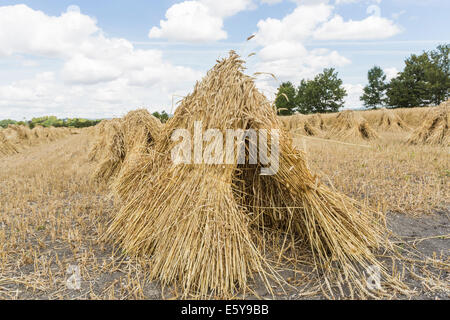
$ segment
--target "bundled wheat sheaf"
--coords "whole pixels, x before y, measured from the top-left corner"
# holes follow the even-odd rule
[[[312,118],[309,116],[298,114],[297,115],[291,116],[286,119],[284,128],[291,131],[293,134],[297,134],[305,136],[317,136],[321,134],[321,130],[319,129],[321,125],[320,121],[316,118]]]
[[[18,153],[18,151],[16,147],[11,143],[8,140],[4,134],[0,130],[0,156],[7,156],[13,154]]]
[[[216,165],[174,164],[171,159],[171,151],[177,142],[170,139],[176,129],[186,129],[194,135],[194,121],[202,121],[203,129],[219,129],[223,133],[228,129],[281,129],[282,125],[270,103],[256,88],[253,79],[243,73],[243,61],[232,51],[229,57],[220,61],[181,103],[174,115],[163,128],[151,151],[147,152],[140,148],[133,148],[134,164],[122,170],[115,183],[118,193],[126,195],[119,211],[108,228],[106,236],[120,246],[127,254],[145,257],[151,278],[159,280],[163,286],[173,285],[180,289],[184,297],[230,297],[251,287],[251,280],[259,274],[270,293],[272,280],[284,283],[277,273],[277,263],[285,258],[295,259],[295,252],[307,253],[326,290],[332,294],[336,288],[347,287],[352,297],[357,293],[375,295],[366,286],[363,270],[370,266],[379,266],[385,287],[403,288],[401,284],[387,274],[374,255],[379,248],[387,250],[392,246],[386,239],[381,217],[345,196],[335,192],[320,183],[307,167],[304,154],[294,148],[289,133],[281,130],[279,171],[273,176],[259,175],[262,164],[239,164]],[[131,186],[133,192],[126,192],[122,186]]]
[[[415,108],[405,108],[395,109],[394,111],[397,116],[405,122],[408,126],[412,128],[416,128],[421,126],[425,117],[429,110],[430,110],[435,107],[419,107]]]
[[[450,132],[449,128],[450,122],[450,100],[443,103],[438,107],[429,110],[422,125],[414,131],[408,139],[408,143],[413,144],[422,144],[441,145],[446,147],[450,146]]]
[[[314,114],[308,116],[308,122],[315,128],[321,131],[325,130],[326,128],[324,119],[322,115],[320,114]]]
[[[381,114],[379,120],[377,124],[377,128],[380,130],[388,132],[399,132],[411,129],[408,126],[394,111],[385,108],[380,111]]]
[[[377,134],[363,117],[353,111],[348,110],[342,112],[338,114],[332,122],[330,129],[326,136],[328,138],[332,139],[355,140],[371,140],[379,138]]]
[[[32,146],[39,145],[45,143],[51,142],[71,134],[71,131],[67,128],[55,128],[51,127],[49,128],[38,126],[32,129],[26,126],[20,125],[9,125],[8,128],[2,130],[2,137],[1,137],[3,148],[0,152],[4,155],[14,154],[22,151]]]
[[[162,126],[161,122],[146,110],[143,109],[130,112],[124,118],[102,121],[96,129],[97,140],[94,144],[89,155],[89,159],[98,162],[97,166],[94,172],[94,178],[101,180],[108,181],[109,179],[118,175],[124,163],[130,163],[133,154],[140,153],[144,153],[149,150],[160,133]]]

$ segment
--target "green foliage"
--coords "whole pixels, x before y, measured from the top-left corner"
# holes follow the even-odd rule
[[[101,122],[103,120],[92,120],[77,118],[73,118],[75,119],[67,119],[63,120],[63,125],[61,126],[69,127],[82,128],[94,126]]]
[[[431,63],[432,63],[432,68],[427,72],[431,82],[431,99],[433,103],[437,105],[444,101],[448,100],[450,97],[450,44],[438,46],[436,50],[430,52],[429,54]]]
[[[8,126],[8,125],[13,124],[17,124],[17,121],[9,119],[4,119],[6,120],[0,120],[0,127],[5,128],[9,127]]]
[[[387,88],[386,80],[386,76],[383,70],[379,66],[375,66],[369,70],[368,75],[368,80],[369,84],[363,89],[364,93],[360,98],[366,108],[376,109],[378,107],[383,105],[385,101],[385,95]]]
[[[344,106],[344,99],[347,95],[346,91],[342,86],[343,82],[338,77],[338,73],[332,68],[328,69],[324,69],[323,73],[319,74],[312,80],[302,80],[297,92],[296,103],[297,101],[297,111],[304,114],[315,113],[325,113],[338,112],[340,108]]]
[[[326,69],[312,80],[302,80],[296,91],[291,82],[285,82],[279,87],[275,102],[276,107],[280,115],[290,115],[295,112],[299,112],[304,114],[336,112],[344,105],[344,99],[347,94],[345,90],[342,86],[342,80],[338,78],[338,73],[333,68]]]
[[[163,123],[167,122],[167,121],[170,117],[168,113],[165,111],[160,112],[162,113],[156,112],[155,111],[152,115],[157,118]]]
[[[0,127],[6,128],[9,124],[13,124],[29,126],[31,130],[32,129],[37,126],[50,127],[69,127],[80,128],[94,126],[102,120],[91,120],[78,118],[70,119],[59,119],[54,116],[45,116],[43,117],[33,118],[32,120],[25,122],[25,121],[3,120],[0,121]]]
[[[427,106],[431,101],[431,84],[427,78],[427,69],[431,68],[428,54],[425,53],[419,56],[413,55],[405,61],[405,68],[403,72],[401,72],[397,78],[392,79],[387,93],[389,104],[394,107],[404,107],[402,108]]]
[[[296,98],[297,93],[295,88],[291,82],[282,83],[278,90],[277,96],[275,102],[276,107],[279,115],[287,116],[288,115],[292,115],[295,111],[297,107]]]
[[[392,79],[387,91],[387,101],[390,106],[407,108],[412,107],[418,107],[430,105],[438,105],[450,97],[450,65],[449,60],[450,44],[439,46],[435,51],[425,52],[420,55],[411,55],[405,62],[405,68],[396,78]]]
[[[56,116],[46,116],[42,117],[34,118],[30,121],[29,122],[29,126],[32,127],[38,126],[49,127],[53,126],[56,127],[63,126],[63,120],[58,120]]]

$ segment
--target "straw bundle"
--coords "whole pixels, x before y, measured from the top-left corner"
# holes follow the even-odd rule
[[[449,123],[450,113],[450,104],[447,102],[442,104],[438,107],[431,109],[426,116],[424,121],[421,127],[417,128],[411,135],[408,140],[408,144],[422,144],[441,145],[446,147],[450,146],[450,132],[449,128],[450,122]]]
[[[358,114],[353,111],[348,110],[339,113],[332,124],[331,128],[326,137],[332,139],[355,140],[371,140],[379,138],[376,133],[369,125],[367,121]]]
[[[162,125],[160,121],[149,113],[148,111],[143,109],[130,112],[122,119],[115,119],[108,121],[102,121],[98,127],[97,140],[90,152],[89,157],[90,160],[97,160],[98,164],[94,172],[94,178],[107,181],[112,177],[117,175],[125,162],[129,163],[134,161],[131,159],[127,161],[127,156],[132,156],[133,153],[144,153],[149,150],[160,133]]]
[[[291,124],[291,120],[290,120],[292,116],[279,116],[279,119],[281,124],[284,129],[289,131],[290,129]]]
[[[96,138],[89,152],[88,157],[89,161],[94,162],[94,161],[98,161],[101,159],[101,155],[106,146],[106,137],[105,135],[106,127],[111,120],[102,120],[100,123],[93,127],[87,128],[87,129],[92,136]]]
[[[406,123],[409,127],[414,128],[420,127],[422,125],[423,121],[427,114],[433,107],[417,107],[415,108],[405,108],[395,109],[394,112],[400,119],[402,119],[404,123]]]
[[[19,141],[18,136],[18,134],[16,130],[15,130],[10,126],[7,128],[2,130],[2,132],[6,138],[8,140],[13,143],[17,142]]]
[[[318,129],[322,131],[325,130],[325,122],[323,116],[320,114],[314,114],[308,116],[308,121],[313,127]]]
[[[37,143],[42,143],[51,141],[49,135],[48,129],[41,126],[37,126],[32,129],[31,130],[32,136],[36,142]]]
[[[113,184],[113,188],[119,199],[123,201],[134,194],[135,190],[135,185],[134,181],[128,181],[129,173],[135,171],[135,167],[141,165],[142,156],[146,157],[149,153],[153,152],[153,148],[156,140],[159,138],[163,126],[159,119],[153,116],[145,109],[129,112],[122,120],[122,130],[124,133],[124,141],[126,148],[126,156],[121,167],[118,177]]]
[[[44,128],[44,129],[46,132],[47,139],[50,141],[55,141],[59,139],[63,138],[69,134],[67,130],[67,128],[60,128],[50,127],[48,128]]]
[[[411,130],[410,129],[404,121],[395,113],[391,110],[383,108],[383,109],[379,111],[380,115],[379,121],[378,121],[377,125],[379,130],[386,131],[395,132],[399,132],[407,130]]]
[[[123,138],[123,134],[121,131],[121,121],[118,119],[113,119],[105,123],[104,128],[102,128],[101,134],[97,136],[97,139],[92,148],[89,154],[89,159],[99,161],[94,171],[93,176],[95,179],[107,181],[118,172],[125,157],[125,148]]]
[[[150,277],[161,281],[163,285],[173,284],[182,289],[183,296],[205,297],[211,295],[226,297],[245,289],[256,271],[270,289],[268,278],[280,279],[264,255],[270,251],[278,257],[284,256],[289,249],[309,252],[323,278],[346,284],[361,291],[367,292],[365,284],[360,278],[359,267],[379,265],[373,253],[374,249],[389,246],[383,236],[383,230],[375,214],[364,212],[356,202],[321,185],[316,177],[308,170],[304,154],[294,148],[289,134],[281,129],[279,171],[273,176],[259,175],[262,164],[235,164],[220,165],[172,164],[171,151],[177,143],[170,138],[175,129],[185,129],[194,135],[194,121],[202,121],[203,129],[217,129],[224,133],[228,129],[280,129],[282,125],[270,103],[255,87],[253,79],[243,74],[243,63],[235,53],[231,52],[230,57],[219,62],[181,103],[173,118],[168,121],[155,145],[155,151],[138,157],[140,164],[126,175],[127,179],[118,179],[116,185],[135,184],[133,197],[129,197],[113,220],[107,231],[106,237],[115,241],[130,255],[141,255],[149,257]],[[267,239],[275,239],[272,246],[267,245]],[[394,280],[384,273],[388,282],[392,284]],[[298,243],[307,244],[300,248]]]
[[[20,125],[9,125],[8,127],[15,131],[16,133],[16,139],[17,139],[16,143],[21,144],[28,145],[32,145],[33,135],[31,131],[28,127]]]
[[[9,141],[3,133],[4,132],[0,131],[0,156],[7,156],[9,155],[18,153],[18,151],[16,147]]]
[[[83,129],[70,128],[66,128],[69,135],[70,134],[74,135],[81,134],[82,130]],[[93,128],[95,127],[90,127],[87,129]]]
[[[320,130],[309,120],[312,120],[308,116],[301,114],[297,114],[292,116],[285,120],[286,122],[284,128],[292,132],[293,134],[297,134],[307,136],[316,136],[320,135]]]
[[[30,132],[31,133],[30,144],[40,144],[45,143],[52,142],[65,137],[70,134],[70,129],[66,128],[44,127],[39,125],[33,128]]]

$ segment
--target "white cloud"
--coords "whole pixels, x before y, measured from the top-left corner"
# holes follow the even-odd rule
[[[167,20],[161,20],[159,27],[152,27],[149,33],[149,38],[158,39],[167,39],[173,41],[196,42],[216,41],[226,39],[228,34],[223,28],[224,19],[234,15],[241,11],[250,9],[256,7],[252,0],[229,0],[225,1],[209,0],[195,0],[193,1],[186,1],[175,4],[168,9],[165,15]]]
[[[50,17],[40,11],[36,11],[24,5],[16,5],[0,7],[0,51],[0,55],[10,55],[14,53],[26,53],[45,56],[59,57],[66,56],[72,52],[78,52],[86,46],[86,40],[99,31],[95,20],[85,15],[72,11],[67,12],[58,17]]]
[[[97,60],[91,59],[81,55],[78,55],[67,61],[62,71],[62,75],[64,80],[69,83],[92,84],[111,81],[119,77],[122,73],[119,67],[112,66],[108,61]]]
[[[389,38],[401,32],[400,28],[388,19],[373,15],[359,21],[350,20],[346,22],[340,15],[335,15],[332,19],[323,24],[319,29],[314,32],[314,38],[321,40],[361,40],[382,39]]]
[[[0,85],[0,118],[54,114],[60,116],[86,116],[91,117],[120,116],[126,111],[141,106],[153,106],[158,109],[169,105],[173,94],[184,95],[192,88],[193,83],[201,77],[202,73],[187,67],[174,65],[166,60],[160,50],[138,50],[126,39],[107,37],[98,26],[95,19],[81,13],[79,7],[73,6],[59,16],[51,16],[23,5],[0,7],[0,56],[6,56],[10,59],[21,58],[20,63],[25,66],[36,66],[33,61],[39,61],[39,70],[51,65],[50,69],[30,77],[28,69],[26,79]],[[334,14],[335,7],[326,0],[291,0],[299,5],[282,19],[267,18],[258,22],[256,36],[249,45],[252,51],[259,51],[251,70],[274,73],[280,81],[292,81],[297,84],[302,78],[311,78],[327,67],[340,67],[352,62],[337,51],[325,49],[310,49],[306,42],[317,39],[376,39],[392,35],[398,26],[386,19],[378,16],[370,16],[359,21],[346,20]],[[166,12],[166,19],[157,27],[153,28],[153,37],[184,41],[207,41],[225,39],[227,34],[223,27],[223,20],[245,10],[251,10],[258,3],[274,4],[282,1],[274,0],[238,0],[228,1],[197,0],[178,3],[184,11],[174,5]],[[259,77],[257,83],[266,95],[272,96],[279,84],[269,77]],[[355,98],[361,90],[360,85],[346,85],[353,98],[348,98],[348,104],[354,105],[359,101]],[[32,57],[45,57],[41,61]],[[389,78],[389,70],[393,67],[385,70]]]
[[[354,3],[363,2],[364,0],[336,0],[336,5],[345,4],[350,4]],[[381,0],[365,0],[367,2],[374,2],[378,4],[379,4],[383,1]]]
[[[255,66],[256,71],[272,73],[278,78],[279,82],[273,80],[268,76],[258,80],[257,85],[268,92],[275,92],[280,83],[287,80],[297,84],[303,79],[311,79],[325,68],[336,68],[348,65],[352,62],[337,51],[322,48],[312,49],[307,48],[305,42],[313,40],[321,40],[376,39],[387,38],[399,32],[400,28],[391,21],[378,15],[379,11],[370,9],[373,14],[364,19],[356,21],[352,20],[345,21],[341,16],[334,14],[335,7],[327,0],[320,1],[306,0],[292,0],[298,4],[293,11],[281,19],[268,18],[257,23],[258,30],[254,40],[261,48],[258,54],[259,60]],[[359,99],[362,93],[363,85],[345,85],[349,95],[346,100],[346,107],[357,107],[361,106]],[[334,4],[342,4],[359,2],[359,0],[338,0]],[[368,3],[381,3],[376,0],[372,0]]]
[[[35,67],[39,65],[39,63],[37,61],[29,59],[26,59],[21,62],[22,66],[27,67]]]
[[[387,81],[391,81],[394,78],[398,76],[399,70],[397,68],[393,67],[389,68],[385,68],[384,71],[385,72]]]
[[[286,16],[282,19],[277,19],[269,18],[258,23],[258,31],[254,40],[262,47],[258,55],[260,62],[256,64],[257,71],[274,73],[281,81],[288,81],[298,82],[303,78],[311,78],[324,68],[329,67],[343,66],[349,64],[349,60],[339,54],[338,52],[325,49],[307,50],[303,44],[305,40],[309,39],[320,24],[326,22],[332,14],[333,7],[324,3],[316,3],[313,5],[300,5],[291,13]]]
[[[344,84],[343,86],[345,89],[347,93],[347,97],[345,98],[344,109],[353,109],[358,108],[362,106],[362,102],[360,100],[361,95],[362,97],[364,85],[360,84]]]
[[[282,2],[284,0],[260,0],[261,3],[266,4],[272,5],[275,4]]]
[[[127,39],[111,38],[104,35],[94,19],[81,13],[77,7],[72,7],[66,12],[56,17],[32,9],[24,5],[0,7],[0,53],[7,56],[24,55],[31,61],[33,56],[49,58],[54,60],[51,72],[41,73],[27,79],[0,86],[0,118],[11,117],[22,118],[23,115],[34,115],[39,112],[63,115],[70,113],[76,116],[107,116],[120,113],[128,108],[134,108],[145,105],[160,108],[169,104],[172,94],[185,94],[203,74],[188,67],[177,66],[165,61],[162,52],[158,50],[137,50]],[[62,64],[62,68],[57,67]]]
[[[259,21],[257,25],[258,29],[258,32],[255,39],[260,45],[269,45],[281,41],[301,41],[308,38],[319,24],[326,21],[331,14],[333,7],[325,4],[318,4],[320,5],[308,6],[299,6],[291,13],[280,20],[271,18]]]
[[[160,21],[160,28],[154,27],[150,30],[149,35],[150,38],[164,38],[176,41],[191,41],[195,42],[223,40],[227,38],[227,34],[223,29],[223,21],[221,17],[212,15],[208,7],[197,1],[187,1],[182,3],[173,5],[167,12],[166,15],[167,20]]]
[[[272,61],[277,60],[288,59],[307,55],[307,51],[303,45],[299,42],[283,41],[279,41],[281,42],[276,42],[268,45],[263,48],[259,53],[259,57],[264,61]]]
[[[212,0],[198,0],[203,4],[209,9],[212,15],[224,18],[232,16],[242,11],[251,9],[256,8],[256,4],[251,0],[228,0],[224,1]]]
[[[291,55],[288,50],[284,53],[287,53],[285,57],[277,59],[277,56],[272,56],[271,59],[264,59],[255,66],[257,70],[262,72],[273,73],[281,81],[292,81],[298,83],[302,78],[311,79],[324,68],[344,66],[350,63],[350,60],[342,56],[336,51],[331,51],[324,49],[320,50],[304,51],[303,52],[299,51],[297,55]],[[277,47],[273,46],[274,50]]]

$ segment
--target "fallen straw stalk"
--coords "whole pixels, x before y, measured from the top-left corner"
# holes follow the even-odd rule
[[[137,163],[119,176],[115,186],[133,184],[132,196],[127,197],[108,229],[105,237],[115,242],[129,255],[144,256],[149,266],[150,279],[159,279],[163,286],[174,285],[181,290],[183,297],[229,297],[246,290],[255,274],[259,274],[271,293],[270,279],[282,280],[275,270],[278,264],[267,256],[275,256],[280,262],[292,251],[308,252],[323,282],[348,287],[351,297],[358,293],[377,296],[367,288],[361,271],[370,266],[379,266],[384,280],[384,290],[388,287],[404,290],[404,286],[386,272],[374,254],[379,249],[390,250],[391,245],[385,237],[385,231],[382,217],[345,196],[328,189],[308,170],[304,154],[294,148],[290,135],[282,130],[280,136],[280,164],[278,172],[272,176],[260,176],[261,163],[254,165],[216,165],[172,164],[171,151],[176,144],[170,137],[176,129],[185,129],[193,133],[195,121],[202,121],[204,129],[213,128],[224,132],[228,129],[281,129],[281,125],[272,106],[256,88],[252,78],[243,74],[243,61],[232,51],[230,57],[219,62],[182,102],[172,118],[167,122],[152,152],[141,153],[135,157]],[[333,295],[334,287],[326,286],[323,288]]]

